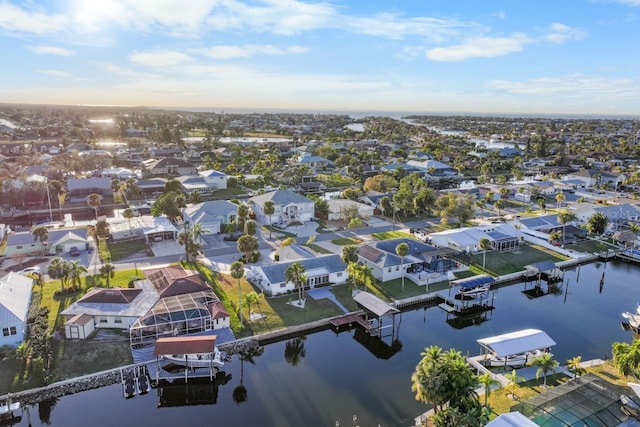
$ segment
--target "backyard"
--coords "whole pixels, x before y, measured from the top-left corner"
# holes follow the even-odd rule
[[[487,251],[485,268],[487,273],[496,276],[500,276],[525,270],[525,266],[546,260],[550,260],[556,262],[568,260],[570,258],[538,245],[523,244],[516,250],[505,252]],[[477,267],[482,267],[484,254],[480,252],[471,256],[471,262]]]

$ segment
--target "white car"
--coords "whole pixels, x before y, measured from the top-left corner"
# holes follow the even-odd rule
[[[35,273],[40,274],[40,268],[37,266],[33,266],[35,267],[29,267],[19,271],[18,274],[25,275]]]

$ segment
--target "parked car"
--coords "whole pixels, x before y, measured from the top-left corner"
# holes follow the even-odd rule
[[[19,271],[18,274],[25,275],[36,273],[38,274],[40,273],[40,269],[38,266],[34,266],[32,267],[28,267],[24,269]]]
[[[80,252],[78,248],[76,247],[72,247],[69,252],[71,256],[79,256],[80,254]]]

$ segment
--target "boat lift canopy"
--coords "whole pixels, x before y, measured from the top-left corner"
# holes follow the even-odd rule
[[[495,279],[487,275],[478,275],[472,277],[461,279],[455,280],[450,283],[453,285],[459,285],[463,289],[469,289],[484,285],[490,283],[494,283]]]
[[[505,357],[550,347],[556,344],[545,332],[535,329],[527,329],[509,333],[477,340],[478,343],[485,349],[499,357]]]
[[[216,335],[207,335],[205,336],[189,336],[165,338],[161,338],[156,341],[154,351],[154,355],[183,354],[206,353],[213,353],[215,350]]]

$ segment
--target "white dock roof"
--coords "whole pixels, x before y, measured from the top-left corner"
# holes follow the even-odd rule
[[[479,344],[499,357],[504,357],[508,356],[550,347],[556,344],[545,332],[535,329],[527,329],[509,333],[477,340]]]

